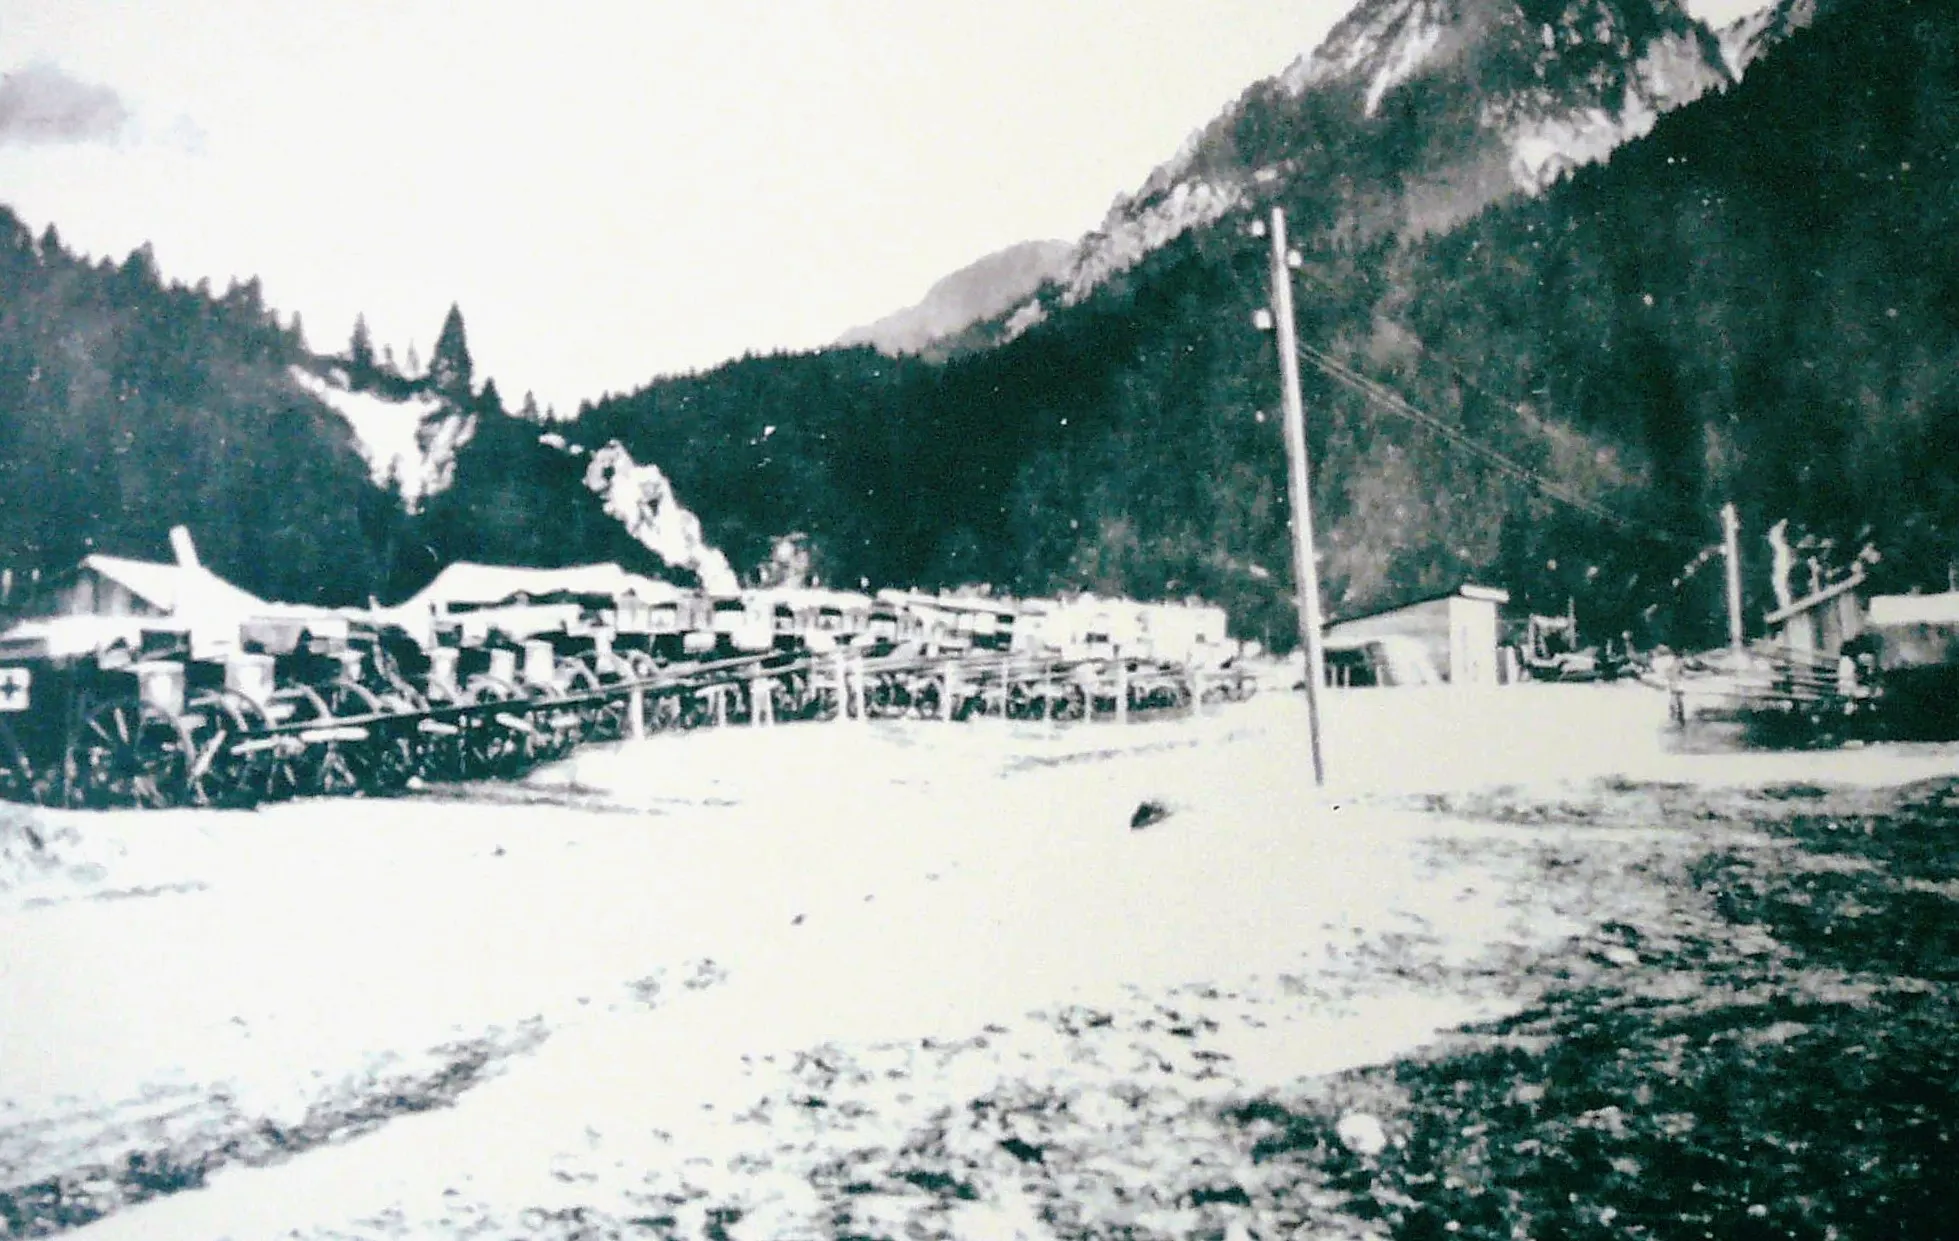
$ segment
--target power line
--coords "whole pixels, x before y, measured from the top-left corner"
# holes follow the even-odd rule
[[[1535,492],[1631,535],[1674,546],[1699,548],[1701,544],[1660,528],[1633,521],[1567,490],[1540,473],[1477,440],[1461,428],[1419,408],[1395,390],[1346,366],[1330,355],[1303,342],[1296,343],[1297,353],[1322,373],[1374,405],[1421,425],[1452,445],[1532,488]],[[1567,430],[1491,393],[1469,379],[1462,369],[1428,346],[1413,330],[1396,323],[1423,355],[1446,367],[1459,382],[1550,435]],[[1235,265],[1226,265],[1227,275],[1242,295],[1251,293]],[[1302,268],[1294,268],[1299,274],[1332,291],[1339,292],[1329,282]]]
[[[1675,544],[1685,544],[1678,536],[1631,520],[1572,493],[1540,473],[1477,440],[1459,428],[1418,408],[1397,392],[1353,370],[1321,351],[1303,343],[1298,346],[1301,355],[1321,372],[1381,408],[1416,423],[1501,472],[1527,484],[1542,495],[1628,533]]]

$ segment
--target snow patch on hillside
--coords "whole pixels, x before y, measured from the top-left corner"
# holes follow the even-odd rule
[[[1812,24],[1818,15],[1818,0],[1784,0],[1737,19],[1718,32],[1722,55],[1732,77],[1738,80],[1755,61],[1785,39]]]
[[[1395,86],[1409,79],[1440,47],[1449,20],[1431,0],[1414,0],[1410,3],[1379,5],[1353,13],[1318,49],[1297,59],[1278,78],[1283,89],[1296,97],[1307,89],[1338,80],[1354,80],[1364,73],[1369,75],[1365,93],[1367,115],[1373,115],[1381,99]]]
[[[738,579],[724,554],[706,543],[699,519],[680,503],[664,473],[653,463],[637,463],[623,445],[615,439],[593,453],[584,478],[585,485],[601,497],[606,512],[623,524],[630,535],[669,564],[691,570],[710,594],[730,595],[739,591]]]
[[[398,402],[371,392],[351,392],[339,371],[327,379],[295,366],[289,372],[296,385],[347,420],[376,484],[396,486],[408,510],[413,511],[428,497],[446,489],[453,479],[455,451],[467,440],[474,423],[468,418],[455,414],[441,398],[423,393]]]
[[[1507,122],[1498,114],[1491,117],[1504,131],[1511,154],[1511,174],[1518,185],[1530,192],[1541,191],[1573,168],[1607,159],[1618,147],[1651,131],[1661,114],[1684,105],[1729,82],[1729,77],[1703,55],[1698,44],[1688,36],[1668,35],[1649,42],[1635,63],[1622,106],[1615,111],[1599,107],[1564,109]]]

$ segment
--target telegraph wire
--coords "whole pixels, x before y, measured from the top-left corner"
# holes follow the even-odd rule
[[[1301,357],[1325,375],[1384,410],[1419,424],[1449,443],[1547,497],[1627,533],[1671,544],[1686,544],[1676,535],[1632,520],[1574,494],[1533,469],[1479,441],[1460,428],[1420,409],[1391,388],[1355,371],[1319,350],[1302,342],[1297,346]]]
[[[1394,389],[1351,368],[1325,352],[1299,340],[1296,354],[1319,372],[1378,408],[1419,424],[1453,446],[1526,485],[1539,494],[1634,537],[1677,548],[1693,547],[1696,554],[1675,579],[1676,585],[1693,576],[1708,556],[1704,544],[1658,527],[1635,521],[1579,496],[1444,419],[1427,413]],[[1449,370],[1460,383],[1550,435],[1568,430],[1491,393],[1468,378],[1461,368],[1432,348],[1411,329],[1397,322],[1395,326],[1405,333],[1421,353]],[[1225,264],[1225,271],[1239,293],[1259,305],[1235,264]],[[1337,292],[1327,280],[1297,267],[1294,271],[1324,288]]]

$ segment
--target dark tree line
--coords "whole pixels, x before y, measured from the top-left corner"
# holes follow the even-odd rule
[[[90,551],[167,557],[168,529],[179,522],[194,527],[207,563],[254,590],[294,600],[343,600],[364,595],[382,576],[360,522],[375,496],[363,462],[342,420],[302,393],[285,369],[307,358],[296,323],[284,325],[263,303],[257,281],[235,284],[223,294],[161,282],[147,247],[120,262],[86,260],[67,251],[52,227],[37,241],[14,214],[0,207],[0,449],[0,560],[20,579],[69,568]]]

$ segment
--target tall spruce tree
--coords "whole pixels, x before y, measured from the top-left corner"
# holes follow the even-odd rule
[[[443,323],[429,363],[428,377],[435,390],[460,402],[467,402],[472,394],[473,366],[467,343],[463,318],[458,306],[452,303]]]
[[[372,380],[376,369],[376,358],[369,328],[363,315],[357,315],[348,349],[348,359],[351,376],[356,387],[363,386]]]

